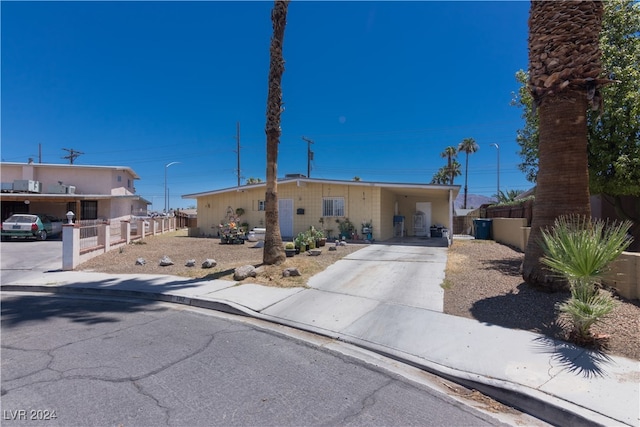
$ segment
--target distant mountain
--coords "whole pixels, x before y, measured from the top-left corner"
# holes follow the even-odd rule
[[[496,201],[494,198],[486,196],[471,194],[467,194],[467,209],[474,209],[479,207],[483,204],[489,203],[493,203]],[[464,204],[464,193],[462,190],[458,195],[454,203],[455,208],[462,208]]]

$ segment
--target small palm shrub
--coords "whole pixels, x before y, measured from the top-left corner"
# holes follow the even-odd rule
[[[602,319],[614,309],[615,304],[611,296],[600,292],[598,285],[609,264],[613,261],[627,248],[631,241],[627,234],[631,224],[630,222],[612,223],[574,215],[557,217],[552,230],[543,230],[542,235],[544,255],[541,261],[547,267],[567,280],[571,290],[571,298],[558,306],[559,311],[568,314],[572,322],[573,335],[579,342],[588,342],[591,338],[590,327]]]

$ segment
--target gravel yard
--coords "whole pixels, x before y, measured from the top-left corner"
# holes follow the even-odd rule
[[[555,304],[569,298],[569,293],[548,293],[525,285],[519,272],[524,254],[509,247],[487,240],[456,240],[449,251],[445,288],[444,307],[445,313],[516,329],[529,330],[562,339],[566,338],[569,328],[557,320]],[[181,231],[148,238],[141,243],[130,244],[120,250],[116,249],[82,264],[76,269],[117,274],[166,274],[197,278],[233,280],[233,272],[236,267],[249,264],[258,267],[259,274],[251,282],[283,287],[305,286],[308,278],[345,256],[365,246],[361,244],[350,244],[328,252],[328,246],[323,247],[321,256],[296,255],[279,266],[262,266],[262,249],[251,242],[241,245],[222,245],[218,239],[187,237],[186,231]],[[593,331],[604,338],[599,341],[607,353],[640,360],[640,303],[615,296],[618,303],[616,309],[604,323],[595,327]],[[282,278],[282,270],[287,267],[297,267],[303,276]],[[206,258],[217,260],[217,266],[211,269],[200,268]],[[175,264],[162,268],[158,262],[166,254]],[[196,260],[196,267],[186,267],[185,262],[190,259]],[[146,265],[135,265],[138,257],[146,260]]]
[[[529,286],[523,282],[520,269],[524,254],[507,246],[488,240],[455,240],[449,252],[445,288],[444,311],[448,314],[469,318],[510,328],[533,331],[557,338],[565,339],[570,329],[557,320],[555,305],[569,298],[569,292],[559,293],[549,293]],[[637,300],[632,301],[613,295],[617,302],[616,308],[602,324],[593,327],[592,331],[603,338],[600,342],[607,353],[640,360],[640,305]]]
[[[280,266],[262,266],[263,249],[256,246],[256,242],[247,242],[233,245],[221,244],[219,238],[208,238],[188,237],[186,229],[175,232],[146,238],[92,259],[78,266],[78,270],[92,271],[116,274],[165,274],[196,278],[233,280],[234,269],[243,265],[252,265],[258,268],[258,277],[250,279],[252,283],[283,287],[305,286],[307,279],[332,264],[341,258],[363,247],[363,244],[350,244],[338,247],[336,251],[328,251],[329,245],[323,247],[321,256],[309,256],[303,253],[289,258]],[[282,270],[288,267],[298,267],[301,277],[282,277]],[[204,270],[201,266],[204,259],[214,259],[217,263],[216,267]],[[166,254],[175,265],[161,267],[158,262]],[[186,262],[191,259],[195,260],[195,267],[185,267]],[[136,265],[137,258],[142,258],[147,262],[143,265]]]

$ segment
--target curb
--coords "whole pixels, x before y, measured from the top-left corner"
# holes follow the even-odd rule
[[[167,294],[129,290],[97,289],[74,287],[60,287],[56,286],[8,284],[0,286],[0,291],[9,292],[30,292],[54,294],[123,297],[165,302],[179,304],[257,319],[303,331],[347,343],[433,374],[470,389],[475,389],[499,402],[553,425],[610,426],[615,425],[626,426],[626,424],[590,409],[522,385],[459,370],[408,354],[399,350],[328,330],[296,322],[265,315],[233,302],[222,300],[207,300]]]

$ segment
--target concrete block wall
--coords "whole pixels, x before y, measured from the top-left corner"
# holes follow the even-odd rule
[[[630,299],[640,299],[640,253],[632,252],[623,252],[612,264],[609,271],[603,279],[603,283],[616,289],[624,297]]]

